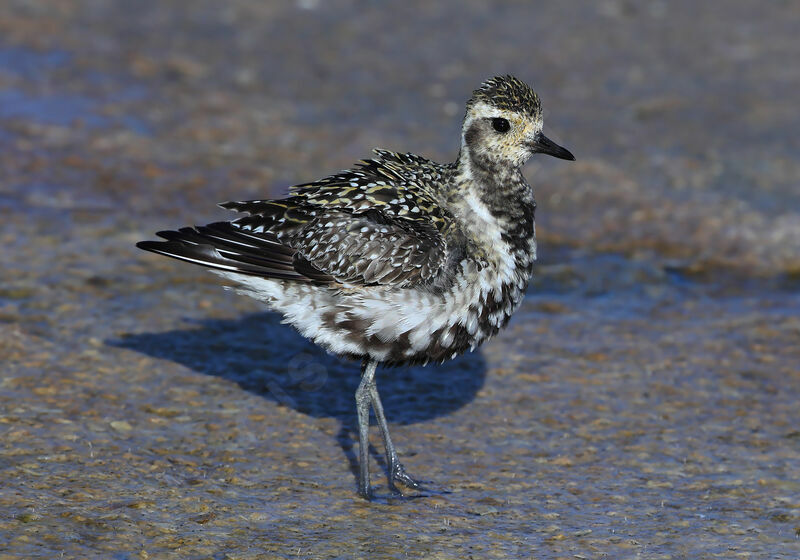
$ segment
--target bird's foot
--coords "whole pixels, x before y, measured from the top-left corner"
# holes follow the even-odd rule
[[[428,484],[432,481],[418,480],[411,477],[405,470],[402,464],[398,463],[394,469],[392,476],[392,482],[399,482],[408,487],[415,489],[421,488],[424,484]]]
[[[405,470],[402,464],[396,463],[390,474],[389,480],[390,488],[393,492],[401,493],[395,483],[399,483],[408,488],[419,490],[425,490],[424,485],[432,483],[431,481],[417,480],[411,477]]]

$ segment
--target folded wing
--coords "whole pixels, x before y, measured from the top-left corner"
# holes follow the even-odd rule
[[[219,222],[201,226],[157,233],[166,241],[148,241],[137,243],[138,248],[213,268],[255,276],[304,282],[407,287],[431,282],[445,261],[445,243],[439,231],[429,222],[387,216],[375,208],[358,212],[347,208],[327,208],[290,198],[282,200],[225,203],[223,207],[248,211],[249,215],[232,222]]]

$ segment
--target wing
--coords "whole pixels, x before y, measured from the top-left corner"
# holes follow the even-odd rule
[[[292,187],[290,197],[282,200],[262,200],[222,203],[221,207],[248,214],[234,221],[157,233],[167,241],[138,243],[139,248],[214,268],[265,277],[306,282],[407,287],[432,282],[447,261],[446,228],[446,212],[436,202],[432,185],[441,180],[442,167],[415,155],[377,151],[379,159],[361,161],[358,167],[316,182]]]
[[[333,208],[298,202],[295,198],[276,201],[263,201],[258,203],[258,212],[234,221],[231,226],[252,236],[262,235],[275,236],[276,240],[295,251],[294,260],[295,270],[304,274],[309,268],[329,276],[337,282],[358,285],[381,284],[403,287],[430,282],[445,262],[446,245],[443,237],[431,223],[390,217],[378,209],[356,211],[346,208]],[[253,212],[252,203],[225,203],[223,207],[238,208],[243,204],[250,205]]]
[[[356,212],[346,209],[332,209],[304,206],[291,199],[259,202],[260,212],[232,222],[220,222],[198,227],[157,233],[167,241],[147,241],[136,244],[139,248],[213,268],[252,275],[287,280],[322,283],[334,282],[355,285],[388,285],[404,287],[430,282],[445,263],[446,245],[440,233],[432,224],[412,220],[388,219],[377,209]],[[225,207],[232,207],[242,203],[225,203]]]

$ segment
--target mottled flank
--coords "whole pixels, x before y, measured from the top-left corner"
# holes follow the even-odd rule
[[[462,129],[461,153],[455,163],[441,165],[416,155],[376,150],[376,158],[360,162],[356,167],[321,180],[291,188],[289,198],[223,203],[222,207],[246,214],[236,220],[158,233],[167,241],[138,243],[139,248],[206,266],[238,285],[240,292],[264,301],[306,337],[334,354],[363,360],[362,381],[356,394],[361,446],[359,494],[370,498],[367,445],[370,406],[374,410],[385,442],[390,489],[396,481],[415,488],[420,485],[405,473],[392,444],[374,378],[376,364],[424,364],[452,359],[495,335],[507,322],[522,301],[536,257],[533,192],[519,168],[533,153],[545,153],[569,160],[574,156],[542,135],[538,96],[526,85],[511,76],[487,81],[469,102]]]
[[[526,112],[531,117],[538,118],[541,114],[541,103],[539,97],[531,87],[513,76],[508,75],[495,77],[484,82],[479,89],[475,90],[469,104],[471,105],[477,102],[483,102],[490,103],[501,109]]]

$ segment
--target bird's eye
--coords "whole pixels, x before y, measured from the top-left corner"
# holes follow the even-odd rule
[[[492,124],[495,131],[502,133],[504,133],[510,130],[510,124],[508,120],[504,118],[491,118]]]

